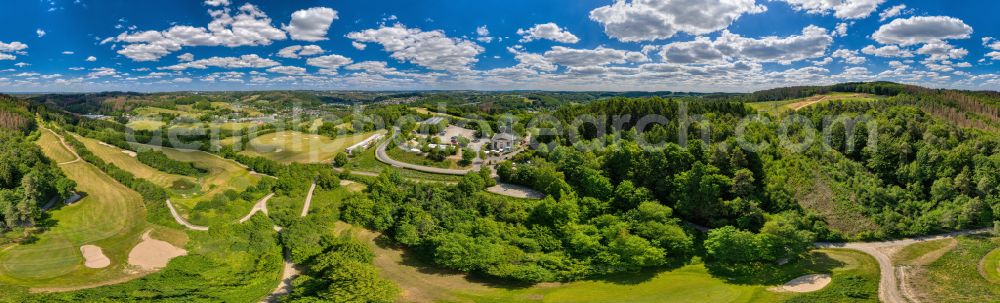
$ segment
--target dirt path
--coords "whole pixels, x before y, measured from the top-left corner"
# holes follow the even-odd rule
[[[170,211],[176,222],[190,229],[195,230],[202,231],[206,231],[209,229],[208,227],[195,225],[189,222],[180,215],[176,210],[169,199],[167,198],[166,203]]]
[[[314,181],[311,186],[308,193],[307,194],[302,211],[300,217],[306,217],[308,214],[311,204],[313,198],[313,194],[316,187],[316,185],[315,181]]]
[[[274,193],[270,193],[257,202],[246,216],[240,219],[238,223],[243,223],[249,220],[252,216],[258,212],[262,212],[266,215],[268,215],[267,205],[267,201],[274,196]]]
[[[296,265],[291,262],[289,254],[286,252],[284,255],[284,263],[281,281],[275,290],[261,302],[267,303],[278,302],[280,297],[287,295],[292,291],[292,283],[294,279],[301,271]]]
[[[810,100],[793,103],[794,104],[789,104],[789,108],[790,108],[794,111],[798,111],[798,110],[813,104],[824,101],[828,97],[826,96],[822,96],[824,97],[817,99],[819,100]]]
[[[907,303],[912,301],[901,290],[897,268],[892,262],[890,256],[884,251],[887,249],[893,249],[917,243],[929,241],[953,238],[960,236],[987,233],[992,229],[990,228],[955,232],[939,235],[880,242],[827,243],[816,243],[816,246],[822,248],[843,248],[861,251],[874,257],[879,264],[881,277],[879,287],[879,298],[881,302],[890,303]]]

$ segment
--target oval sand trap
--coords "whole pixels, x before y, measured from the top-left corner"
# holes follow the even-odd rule
[[[805,293],[803,292],[812,292],[820,290],[827,286],[832,280],[831,276],[827,274],[812,274],[799,277],[788,282],[777,288],[782,291]]]
[[[93,245],[85,245],[80,247],[81,252],[85,260],[85,266],[89,268],[103,268],[109,266],[111,262],[103,253],[102,249],[100,247]]]
[[[128,256],[128,263],[138,267],[143,270],[156,270],[165,267],[170,260],[176,257],[187,255],[187,251],[176,247],[164,241],[152,239],[148,230],[142,237],[142,241],[131,250]]]

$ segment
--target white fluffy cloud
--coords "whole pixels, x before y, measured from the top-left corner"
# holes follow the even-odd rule
[[[578,67],[601,66],[612,64],[621,64],[631,62],[644,62],[649,61],[648,57],[641,53],[601,47],[594,49],[573,49],[560,46],[556,46],[544,53],[544,58],[548,61],[557,64],[569,67]]]
[[[745,37],[725,31],[715,42],[716,47],[725,54],[734,57],[739,57],[760,62],[776,62],[784,64],[807,59],[821,57],[834,39],[827,29],[811,25],[804,28],[801,35],[796,35],[785,37],[777,37],[771,36],[759,38],[753,38]]]
[[[905,19],[896,19],[891,22],[880,27],[872,36],[874,40],[884,44],[912,45],[931,42],[948,39],[961,39],[968,38],[974,30],[961,20],[956,18],[944,16],[918,16]]]
[[[927,60],[934,61],[938,61],[960,59],[964,58],[969,52],[963,48],[956,48],[946,42],[940,41],[937,41],[925,44],[917,50],[917,54],[928,56]]]
[[[331,55],[309,58],[306,62],[309,66],[321,67],[320,73],[325,74],[332,75],[336,74],[336,70],[342,66],[353,63],[352,59],[339,55],[333,54]]]
[[[206,5],[215,7],[220,6],[226,6],[230,5],[230,0],[207,0],[203,3]]]
[[[265,45],[270,45],[273,41],[286,39],[285,32],[271,25],[271,19],[257,7],[248,3],[239,8],[237,15],[232,15],[229,7],[218,10],[209,10],[212,20],[206,27],[197,27],[182,25],[175,26],[163,31],[124,32],[112,40],[126,44],[117,52],[135,61],[155,61],[184,47],[193,46],[224,46],[231,47]],[[106,40],[101,43],[110,42]]]
[[[603,24],[606,35],[625,42],[649,41],[670,38],[680,32],[696,35],[700,35],[718,31],[726,28],[744,14],[754,14],[766,11],[766,6],[758,5],[753,0],[619,0],[611,5],[600,7],[590,12],[590,19]]]
[[[898,16],[906,12],[907,5],[903,4],[899,4],[891,7],[885,10],[879,14],[879,21],[881,22],[886,20],[890,18]]]
[[[320,46],[316,45],[307,45],[303,46],[299,45],[294,45],[292,46],[286,47],[280,50],[277,54],[279,57],[296,59],[305,56],[311,56],[321,54],[325,52]]]
[[[784,37],[776,37],[772,36],[757,38],[745,37],[725,31],[713,41],[706,37],[699,37],[692,41],[670,43],[660,48],[660,55],[663,61],[680,64],[717,64],[745,60],[756,62],[776,62],[784,64],[823,56],[834,39],[828,30],[815,26],[808,26],[802,30],[802,34]]]
[[[880,57],[899,57],[906,58],[914,56],[911,50],[903,49],[895,45],[889,45],[880,47],[876,47],[872,45],[868,45],[861,50],[864,54],[877,56]]]
[[[93,62],[97,61],[97,58],[94,56],[90,56],[86,58],[85,61],[89,62]]]
[[[838,58],[842,59],[844,63],[852,65],[857,65],[865,63],[868,60],[864,57],[860,56],[856,50],[838,49],[831,54],[831,58]]]
[[[0,60],[14,60],[17,58],[16,55],[10,53],[16,53],[23,52],[23,50],[28,48],[28,45],[18,41],[7,43],[0,41]]]
[[[196,69],[205,69],[209,67],[213,67],[229,69],[244,68],[260,68],[271,67],[281,65],[277,62],[266,58],[262,58],[255,54],[250,54],[237,57],[214,57],[187,62],[159,68],[158,69],[179,71],[191,68]]]
[[[297,11],[292,14],[290,24],[282,26],[287,31],[293,40],[297,40],[314,42],[328,39],[326,36],[332,21],[338,18],[337,11],[324,7],[316,7]]]
[[[186,62],[193,61],[194,59],[194,55],[190,53],[187,53],[183,54],[176,57],[181,61]]]
[[[40,29],[36,29],[36,33],[37,37],[41,38],[45,36],[46,34],[47,33],[43,30],[39,28]]]
[[[563,43],[577,43],[580,39],[568,31],[559,27],[556,23],[551,23],[538,24],[526,30],[524,29],[518,29],[517,34],[523,37],[519,41],[522,43],[526,43],[537,40],[546,39]]]
[[[267,69],[268,72],[285,74],[288,75],[298,75],[305,74],[306,70],[305,68],[292,66],[278,66]]]
[[[378,43],[389,53],[392,58],[402,61],[407,61],[430,69],[457,72],[467,72],[471,69],[470,65],[478,61],[477,56],[484,51],[484,48],[469,40],[447,37],[442,30],[426,31],[416,28],[408,28],[400,24],[389,27],[385,26],[375,29],[370,29],[349,33],[347,37],[361,43]]]
[[[494,37],[490,36],[490,32],[487,26],[483,25],[484,26],[477,27],[476,32],[477,36],[476,40],[485,43],[490,43],[493,41]]]
[[[836,17],[842,19],[861,19],[870,16],[877,8],[881,4],[886,0],[781,0],[787,3],[797,10],[805,11],[809,13],[818,14],[826,14],[833,12]]]

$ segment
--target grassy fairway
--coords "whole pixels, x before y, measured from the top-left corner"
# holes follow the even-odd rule
[[[251,174],[249,170],[231,160],[226,159],[201,151],[181,150],[170,148],[142,145],[142,147],[153,148],[163,151],[168,157],[178,161],[191,162],[197,167],[208,170],[208,175],[198,178],[197,182],[200,186],[200,192],[188,194],[176,194],[171,199],[180,213],[194,223],[201,225],[210,225],[219,220],[227,220],[231,218],[238,218],[246,213],[251,208],[254,201],[249,201],[245,203],[235,203],[223,213],[218,213],[214,211],[210,213],[200,213],[196,216],[192,214],[192,209],[199,203],[211,198],[216,195],[231,189],[240,192],[254,185],[260,180],[261,176]]]
[[[82,287],[121,281],[130,277],[126,270],[127,254],[139,240],[140,235],[148,226],[144,219],[144,209],[140,195],[112,179],[95,167],[84,161],[60,166],[67,176],[77,182],[77,189],[86,196],[72,205],[61,207],[51,212],[51,229],[39,235],[35,242],[14,247],[0,254],[0,284],[11,284],[42,288],[57,287]],[[80,247],[87,244],[98,245],[111,261],[111,265],[101,269],[92,269],[84,267]],[[54,136],[40,138],[40,145],[47,145],[58,144],[58,139]]]
[[[58,137],[49,131],[44,130],[40,131],[41,135],[37,143],[45,154],[49,158],[57,163],[62,163],[75,160],[76,156],[62,145]]]
[[[676,269],[617,274],[601,279],[562,283],[546,283],[528,287],[514,286],[478,281],[464,274],[436,268],[403,251],[376,241],[378,234],[363,229],[353,228],[358,238],[371,242],[375,252],[375,263],[383,277],[395,281],[402,290],[401,302],[782,302],[786,301],[817,302],[877,302],[878,266],[874,259],[862,253],[845,250],[820,250],[813,252],[807,260],[782,267],[778,270],[784,276],[796,277],[807,273],[831,273],[834,281],[822,290],[813,293],[801,294],[769,291],[772,285],[758,284],[739,284],[727,282],[727,278],[714,276],[698,261]],[[338,223],[338,230],[352,228],[344,223]],[[846,294],[854,294],[853,299]]]
[[[119,148],[114,146],[103,144],[96,140],[83,137],[77,137],[90,151],[103,160],[131,173],[136,177],[148,180],[165,189],[171,189],[178,180],[187,180],[191,182],[196,182],[195,178],[166,173],[145,165]]]
[[[314,135],[291,131],[284,131],[264,135],[251,140],[244,153],[249,155],[260,156],[283,163],[323,163],[330,162],[337,153],[369,137],[376,132],[372,132],[350,135],[346,135],[333,139],[320,135]]]
[[[981,262],[980,267],[983,273],[985,278],[989,281],[994,284],[1000,284],[1000,248],[996,248],[986,255]]]
[[[137,130],[142,130],[151,131],[159,129],[166,123],[158,120],[148,119],[138,119],[129,122],[126,126],[132,129]]]
[[[922,302],[996,302],[1000,296],[1000,284],[994,283],[988,280],[988,270],[992,270],[996,278],[999,254],[995,252],[1000,245],[1000,239],[983,236],[967,236],[958,238],[957,246],[939,259],[928,265],[919,267],[914,270],[908,272],[908,278],[909,287],[917,292]]]

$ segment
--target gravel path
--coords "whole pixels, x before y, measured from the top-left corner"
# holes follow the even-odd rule
[[[308,214],[311,204],[313,198],[313,194],[316,187],[316,185],[315,181],[314,181],[311,186],[308,193],[307,194],[302,211],[300,217],[306,217]]]
[[[182,217],[176,210],[169,199],[167,198],[166,203],[170,211],[176,222],[192,230],[206,231],[210,228],[204,226],[200,226],[192,224]]]
[[[879,288],[879,298],[881,302],[890,303],[906,303],[911,302],[901,291],[897,275],[897,271],[889,255],[881,251],[881,249],[898,247],[898,248],[917,243],[936,240],[952,238],[960,236],[985,233],[989,232],[991,228],[984,228],[985,229],[970,230],[931,236],[904,239],[880,242],[827,243],[816,243],[816,246],[822,248],[839,248],[850,249],[860,251],[870,255],[876,259],[879,264],[881,277]]]
[[[257,202],[246,216],[240,219],[238,223],[243,223],[249,220],[252,216],[258,212],[262,212],[266,215],[268,215],[267,205],[266,204],[268,200],[274,196],[274,193],[270,193]]]

